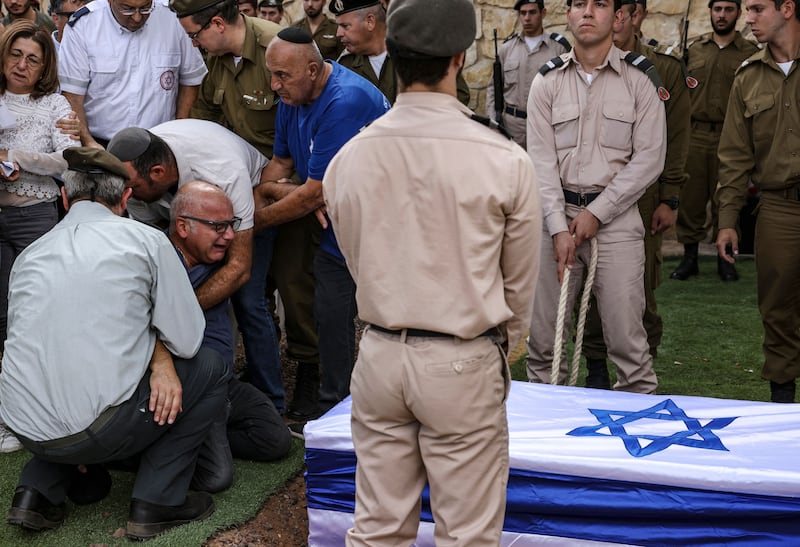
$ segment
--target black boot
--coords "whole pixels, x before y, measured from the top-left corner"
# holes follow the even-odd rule
[[[607,390],[611,388],[608,368],[605,359],[593,359],[587,358],[587,373],[585,387],[597,389],[605,389]]]
[[[670,279],[686,280],[691,276],[698,275],[699,271],[698,264],[698,243],[684,244],[684,255],[681,261],[674,271],[670,275]]]
[[[734,264],[727,262],[719,254],[717,258],[718,266],[718,274],[721,280],[726,282],[729,281],[737,281],[739,277]],[[732,256],[732,249],[730,245],[726,247],[726,253],[730,256]]]
[[[299,421],[306,421],[316,418],[318,414],[319,370],[319,365],[308,363],[298,363],[295,387],[293,398],[287,416],[291,419]]]
[[[794,403],[796,387],[796,382],[794,380],[784,383],[770,382],[771,392],[771,401],[777,403]]]

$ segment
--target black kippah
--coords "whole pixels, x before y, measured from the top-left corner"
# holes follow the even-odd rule
[[[292,43],[303,44],[307,44],[312,42],[312,37],[305,31],[299,28],[288,27],[280,31],[277,35],[278,38]]]

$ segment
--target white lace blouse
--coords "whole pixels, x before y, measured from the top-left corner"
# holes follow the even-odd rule
[[[20,177],[14,182],[0,180],[0,190],[19,196],[25,201],[38,202],[55,200],[59,194],[59,189],[51,177],[62,173],[68,167],[61,152],[68,147],[77,145],[77,141],[73,141],[55,126],[56,121],[67,116],[72,108],[62,95],[54,93],[33,100],[29,94],[17,94],[7,91],[0,97],[0,101],[16,118],[16,124],[13,128],[0,129],[0,149],[8,151],[8,160],[17,162],[20,167]]]

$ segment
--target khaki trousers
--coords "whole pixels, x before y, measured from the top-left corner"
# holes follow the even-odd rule
[[[505,402],[510,383],[507,364],[497,345],[488,337],[465,340],[454,338],[408,337],[382,333],[368,327],[361,339],[358,358],[351,380],[352,408],[352,437],[357,458],[354,528],[348,531],[346,545],[351,546],[409,546],[417,537],[423,487],[429,482],[431,507],[435,522],[436,546],[499,546],[504,517],[509,466],[507,421]]]
[[[593,290],[600,314],[605,344],[608,349],[608,357],[617,367],[617,381],[614,386],[615,390],[643,393],[655,393],[657,381],[642,320],[645,304],[643,273],[645,264],[642,222],[636,207],[632,207],[602,227],[598,235],[598,261]],[[557,262],[546,257],[553,257],[552,236],[544,229],[539,278],[534,300],[530,335],[528,341],[527,373],[530,381],[549,384],[554,353],[554,343],[560,288],[557,272]],[[576,260],[570,275],[570,290],[567,310],[572,310],[591,257],[590,242],[586,241],[578,248]],[[563,385],[567,378],[567,362],[563,359],[558,382]],[[570,336],[570,322],[563,326],[565,340]],[[573,216],[581,209],[568,205],[568,215]]]
[[[779,383],[785,383],[800,377],[800,201],[791,200],[770,192],[762,192],[761,202],[757,218],[755,242],[758,298],[760,312],[764,329],[764,363],[762,371],[762,378]]]

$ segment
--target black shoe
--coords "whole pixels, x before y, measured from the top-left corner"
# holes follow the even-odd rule
[[[597,389],[611,389],[610,380],[607,365],[605,359],[587,359],[587,373],[585,387]]]
[[[20,526],[32,530],[52,529],[58,526],[65,520],[65,504],[54,505],[34,488],[26,486],[17,486],[7,518],[7,523]]]
[[[215,506],[213,498],[210,494],[203,492],[192,492],[187,495],[186,500],[181,506],[168,506],[155,504],[133,498],[130,507],[129,519],[127,523],[126,533],[129,538],[138,539],[146,539],[151,538],[171,528],[191,522],[205,519],[215,511]]]
[[[308,363],[298,363],[294,393],[291,405],[286,415],[290,419],[298,421],[307,421],[316,418],[318,414],[319,378],[319,365]]]
[[[738,274],[734,265],[724,260],[722,257],[718,256],[717,260],[718,262],[718,274],[721,280],[725,282],[733,281],[737,281],[739,278]]]
[[[76,465],[71,482],[67,491],[67,497],[74,503],[78,505],[84,505],[99,502],[109,494],[112,483],[111,475],[103,465],[95,464],[84,466],[86,471],[82,473]]]
[[[796,382],[794,380],[784,383],[770,382],[771,392],[771,401],[777,403],[794,403],[796,387]]]
[[[297,422],[288,425],[288,428],[292,437],[302,440],[304,440],[304,428],[307,422]]]
[[[684,255],[676,269],[670,274],[670,279],[682,280],[686,280],[691,276],[699,274],[698,259],[698,249],[699,245],[696,243],[684,245]]]

